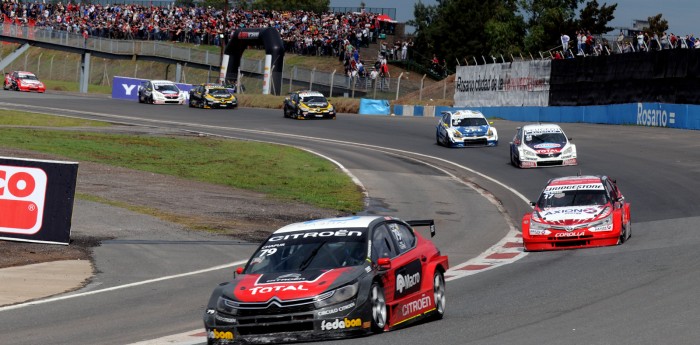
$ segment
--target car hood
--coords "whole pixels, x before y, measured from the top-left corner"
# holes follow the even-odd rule
[[[42,83],[41,81],[37,80],[29,80],[23,79],[20,81],[24,84],[37,85],[41,85]]]
[[[589,206],[580,206],[558,207],[541,209],[537,209],[536,211],[545,223],[555,225],[573,225],[586,223],[600,219],[607,216],[608,212],[603,212],[608,205],[591,205]]]
[[[480,126],[458,126],[452,127],[461,133],[462,135],[469,136],[481,136],[485,135],[488,131],[489,127],[489,125],[484,125]]]
[[[292,272],[257,274],[244,274],[240,275],[223,289],[224,296],[237,301],[251,303],[266,302],[275,297],[280,301],[300,299],[313,297],[351,282],[365,272],[364,265],[354,267],[346,267],[328,270],[309,270],[301,272]]]

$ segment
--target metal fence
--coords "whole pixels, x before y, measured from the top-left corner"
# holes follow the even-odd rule
[[[32,28],[25,26],[7,25],[3,27],[2,35],[82,49],[88,49],[106,53],[126,55],[143,55],[168,58],[179,61],[184,65],[182,81],[193,84],[214,81],[218,78],[221,57],[219,52],[215,53],[207,50],[180,46],[164,41],[117,40],[98,37],[89,37],[86,41],[81,35],[60,31]],[[342,72],[329,72],[292,66],[284,66],[283,71],[284,85],[272,85],[273,90],[280,86],[281,94],[300,89],[309,89],[346,97],[365,97],[381,99],[397,99],[419,91],[425,82],[425,75],[407,72],[389,77],[378,77],[374,80],[368,76],[349,77]],[[174,79],[176,73],[168,74],[167,64],[161,64],[153,62],[137,62],[118,60],[111,67],[104,61],[104,70],[98,72],[95,77],[90,79],[91,84],[96,78],[104,85],[104,79],[117,74],[120,66],[128,71],[119,76]],[[241,78],[246,93],[262,93],[262,78],[265,68],[263,60],[242,58],[240,66]],[[52,68],[49,79],[72,81],[76,80],[77,68],[69,68],[73,72],[55,73],[56,69]],[[196,63],[210,66],[208,70],[195,71],[187,67],[188,63]],[[68,66],[79,65],[79,58],[76,54],[76,58],[61,63]],[[33,66],[41,67],[41,61],[29,64]],[[26,67],[28,52],[24,57]],[[50,59],[52,67],[55,59]],[[91,75],[97,73],[91,70]],[[106,59],[96,58],[101,61]]]

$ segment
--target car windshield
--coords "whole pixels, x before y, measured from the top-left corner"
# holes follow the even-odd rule
[[[172,84],[156,84],[155,86],[155,90],[161,92],[168,91],[179,92],[179,90],[176,85]]]
[[[325,103],[326,101],[325,97],[321,96],[306,96],[308,97],[303,97],[301,101],[307,103]]]
[[[210,95],[215,96],[228,96],[231,94],[225,89],[210,89],[209,92]]]
[[[530,134],[526,132],[525,135],[525,143],[530,146],[536,146],[540,144],[551,143],[559,144],[560,146],[564,146],[567,141],[566,136],[561,132],[554,132],[544,133]]]
[[[488,125],[487,121],[483,118],[464,118],[460,119],[453,119],[453,126],[458,126],[462,127],[471,126],[479,126]]]
[[[540,209],[555,207],[584,206],[597,206],[607,204],[608,200],[604,189],[599,189],[591,190],[585,189],[581,189],[577,190],[550,190],[552,191],[545,190],[538,201],[537,204]]]
[[[330,269],[349,266],[355,266],[363,264],[367,257],[367,245],[365,231],[349,230],[319,230],[273,235],[266,241],[250,259],[244,272],[257,274],[288,272],[297,272],[309,269]]]
[[[25,74],[21,74],[17,77],[20,79],[29,80],[38,80],[36,76],[34,75]]]

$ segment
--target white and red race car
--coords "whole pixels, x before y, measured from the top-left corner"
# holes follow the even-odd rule
[[[5,74],[3,89],[8,90],[10,89],[18,91],[27,91],[25,92],[35,91],[43,94],[46,90],[45,84],[38,79],[34,73],[23,71],[13,71],[13,72]]]
[[[522,218],[522,236],[525,251],[562,249],[616,245],[621,244],[631,237],[631,222],[630,205],[619,190],[615,180],[605,176],[574,176],[551,179],[536,202],[532,202],[534,210]]]
[[[529,168],[549,166],[557,166],[578,165],[576,147],[565,134],[563,130],[557,124],[530,124],[522,127],[518,127],[512,142],[510,142],[510,160],[512,165],[522,168]]]

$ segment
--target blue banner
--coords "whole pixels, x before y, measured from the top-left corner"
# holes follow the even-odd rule
[[[123,99],[127,100],[138,101],[138,88],[141,83],[148,79],[132,78],[115,76],[113,79],[112,96],[113,99]],[[189,99],[189,92],[193,87],[191,84],[175,83],[181,91],[185,92],[186,98]]]
[[[380,115],[389,115],[391,107],[390,106],[389,101],[385,100],[361,99],[360,103],[359,114]]]

